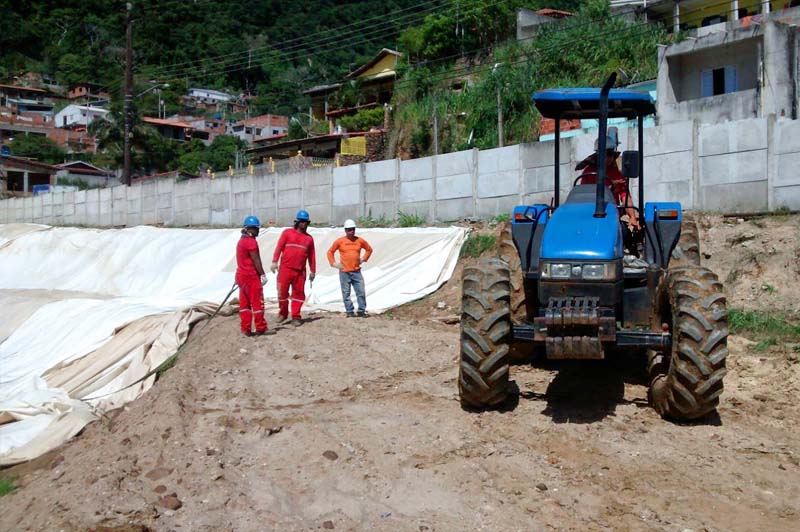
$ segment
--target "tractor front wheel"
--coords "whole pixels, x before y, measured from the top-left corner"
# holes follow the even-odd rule
[[[676,266],[699,265],[701,264],[698,227],[694,215],[684,213],[679,240],[672,253],[672,264]]]
[[[686,420],[699,418],[713,411],[718,405],[726,372],[727,343],[728,331],[726,300],[721,283],[713,272],[700,266],[687,266],[669,271],[660,288],[657,299],[656,326],[666,322],[672,332],[672,348],[670,353],[648,352],[648,365],[650,381],[649,399],[661,416]]]
[[[511,289],[509,268],[506,262],[493,258],[465,269],[463,276],[460,357],[458,387],[462,406],[473,408],[485,408],[499,405],[506,399],[509,377],[509,348],[508,341],[511,335],[510,293]]]

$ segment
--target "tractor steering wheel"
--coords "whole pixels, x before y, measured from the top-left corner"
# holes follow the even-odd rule
[[[585,177],[589,177],[594,176],[596,180],[598,175],[597,172],[585,172],[587,173],[583,173],[576,178],[573,183],[573,188],[577,185],[579,181]]]

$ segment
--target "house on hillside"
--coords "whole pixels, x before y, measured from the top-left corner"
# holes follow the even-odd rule
[[[57,167],[31,159],[19,157],[0,155],[0,175],[4,176],[0,183],[1,191],[23,196],[31,194],[35,185],[54,185]]]
[[[651,22],[660,21],[669,32],[685,32],[688,37],[699,37],[719,29],[719,25],[757,15],[764,15],[800,5],[800,0],[650,0],[610,0],[611,11],[618,15],[635,13]]]
[[[9,108],[17,113],[29,113],[47,115],[52,116],[53,112],[54,106],[50,93],[44,89],[3,84],[0,84],[0,105]]]
[[[196,139],[200,140],[207,144],[209,143],[209,133],[188,123],[176,120],[162,119],[149,117],[145,117],[141,120],[153,127],[166,139],[184,142]]]
[[[76,100],[80,100],[88,102],[95,100],[107,101],[110,97],[109,92],[104,91],[102,86],[94,83],[78,83],[70,86],[67,93],[67,99],[74,101]]]
[[[345,76],[344,82],[317,86],[308,89],[302,92],[311,98],[311,104],[308,114],[316,120],[327,120],[329,124],[329,131],[333,133],[337,118],[354,114],[361,110],[382,106],[390,102],[393,92],[396,75],[396,68],[399,60],[403,55],[399,52],[384,48],[374,57],[361,66]],[[353,102],[342,97],[342,89],[349,83],[358,90]]]
[[[65,107],[55,115],[54,126],[60,128],[78,129],[81,128],[85,130],[92,122],[98,119],[103,119],[111,112],[102,108],[70,104]]]
[[[800,57],[800,34],[797,26],[800,22],[800,6],[770,12],[751,15],[699,28],[694,37],[659,48],[658,63],[657,106],[659,121],[663,123],[696,119],[704,123],[712,123],[773,115],[797,119],[800,102],[797,62]]]
[[[288,116],[267,114],[249,118],[228,126],[226,133],[235,136],[240,139],[251,144],[260,139],[286,134],[288,130]]]
[[[216,105],[217,104],[227,102],[235,98],[231,95],[224,92],[211,89],[195,88],[191,88],[188,92],[188,98],[192,99],[199,103]]]
[[[72,161],[57,166],[56,179],[56,183],[80,180],[85,182],[92,186],[108,186],[113,184],[117,184],[117,176],[112,170],[101,168],[84,161]]]
[[[524,41],[532,38],[540,26],[573,16],[574,14],[570,12],[546,8],[545,9],[533,10],[525,8],[518,8],[516,16],[516,35],[518,41]]]

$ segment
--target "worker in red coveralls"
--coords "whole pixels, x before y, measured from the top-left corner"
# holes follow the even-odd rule
[[[279,324],[289,320],[289,304],[291,300],[291,323],[296,326],[301,324],[301,308],[305,300],[304,286],[306,278],[306,261],[310,270],[309,279],[312,283],[315,277],[316,265],[314,242],[313,237],[306,232],[311,218],[306,210],[301,210],[297,213],[293,228],[289,228],[283,231],[275,248],[271,269],[273,273],[278,272],[277,281],[277,286],[279,306]],[[280,267],[278,263],[280,258]]]
[[[272,334],[276,332],[269,330],[264,315],[264,309],[263,286],[267,280],[260,257],[259,247],[256,239],[260,230],[260,221],[254,216],[248,216],[243,223],[242,235],[238,242],[236,251],[237,265],[235,280],[239,288],[240,323],[242,333],[247,336]],[[255,333],[251,330],[255,320]]]

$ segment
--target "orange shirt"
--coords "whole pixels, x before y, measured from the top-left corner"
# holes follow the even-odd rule
[[[367,250],[362,260],[365,262],[369,259],[373,251],[370,245],[362,237],[357,237],[352,241],[347,236],[336,239],[327,253],[328,260],[332,267],[335,262],[334,254],[338,249],[340,256],[340,261],[344,267],[342,271],[347,272],[360,271],[360,258],[361,249]]]

